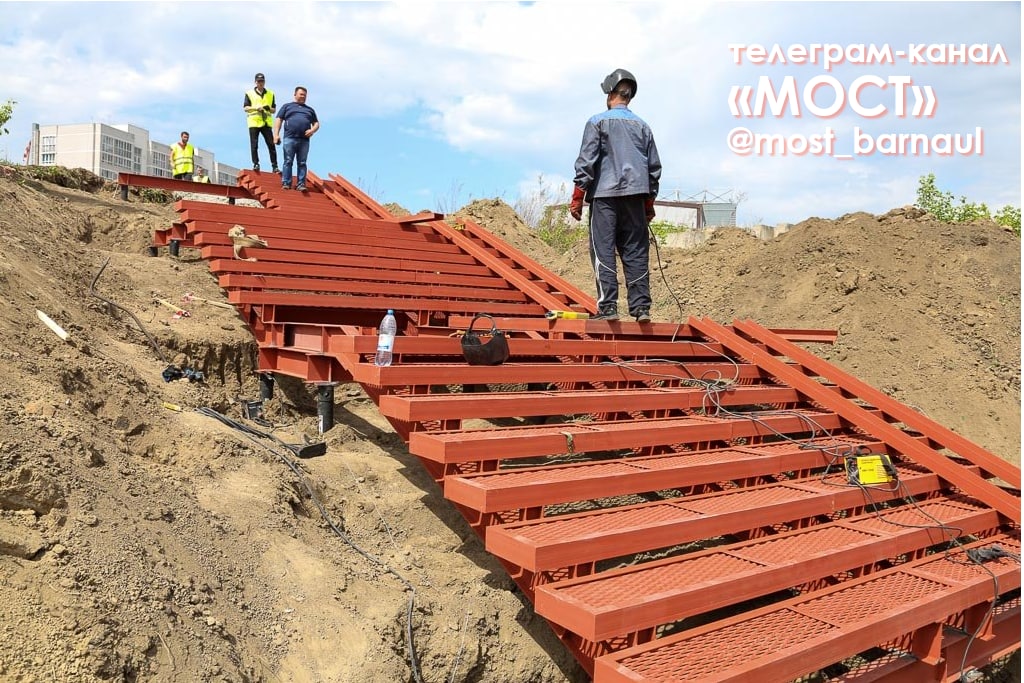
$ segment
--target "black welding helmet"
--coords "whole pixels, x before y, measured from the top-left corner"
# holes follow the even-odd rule
[[[614,91],[621,81],[630,81],[632,84],[632,96],[636,96],[637,87],[637,83],[636,79],[631,72],[620,68],[607,75],[601,84],[602,91],[607,95]]]

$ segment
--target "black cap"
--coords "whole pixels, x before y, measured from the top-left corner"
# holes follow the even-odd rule
[[[256,73],[255,76],[255,80],[265,80],[265,77],[263,73]]]

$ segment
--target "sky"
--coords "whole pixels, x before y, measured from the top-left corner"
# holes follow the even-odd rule
[[[0,102],[15,100],[14,115],[0,139],[0,154],[20,163],[33,124],[129,123],[149,130],[153,139],[173,143],[187,129],[194,145],[215,152],[218,161],[246,169],[250,163],[242,98],[259,70],[281,105],[292,100],[294,86],[304,85],[322,126],[310,145],[309,168],[322,177],[336,172],[382,203],[396,202],[411,211],[453,212],[474,199],[498,198],[513,206],[568,200],[585,122],[606,107],[600,83],[613,70],[624,67],[636,76],[639,88],[630,108],[651,126],[663,165],[659,200],[725,197],[738,202],[739,225],[795,223],[810,217],[834,218],[857,210],[879,214],[914,202],[920,177],[934,172],[939,189],[992,207],[1021,206],[1021,6],[1019,2],[572,2],[523,2],[0,2]]]

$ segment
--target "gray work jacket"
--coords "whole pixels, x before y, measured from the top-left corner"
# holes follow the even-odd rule
[[[575,164],[574,184],[584,190],[587,202],[596,197],[615,197],[641,194],[651,198],[657,197],[662,167],[652,132],[647,124],[624,105],[617,105],[590,118],[585,127],[579,155]]]

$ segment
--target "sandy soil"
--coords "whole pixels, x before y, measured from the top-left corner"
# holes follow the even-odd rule
[[[238,419],[241,400],[259,398],[254,343],[235,311],[184,296],[225,301],[203,261],[185,249],[180,259],[145,255],[152,231],[172,223],[170,206],[119,200],[111,186],[92,192],[28,180],[9,170],[0,175],[0,604],[0,681],[415,681],[408,662],[409,609],[421,680],[558,683],[587,680],[542,620],[536,616],[356,384],[336,389],[335,426],[325,436],[329,453],[289,470],[275,441],[249,436],[193,409],[205,406]],[[814,349],[827,359],[1017,464],[1020,460],[1020,240],[992,223],[945,226],[909,208],[882,215],[853,214],[834,220],[811,218],[769,243],[729,229],[693,251],[661,249],[653,281],[656,320],[750,317],[768,326],[839,329],[838,344]],[[503,202],[474,202],[462,211],[588,292],[593,289],[584,241],[559,254],[538,239]],[[315,395],[302,383],[282,378],[264,412],[275,437],[290,445],[317,437]],[[168,365],[203,372],[205,381],[163,380]],[[66,343],[40,321],[41,310],[71,335]],[[157,298],[187,310],[180,318]]]

